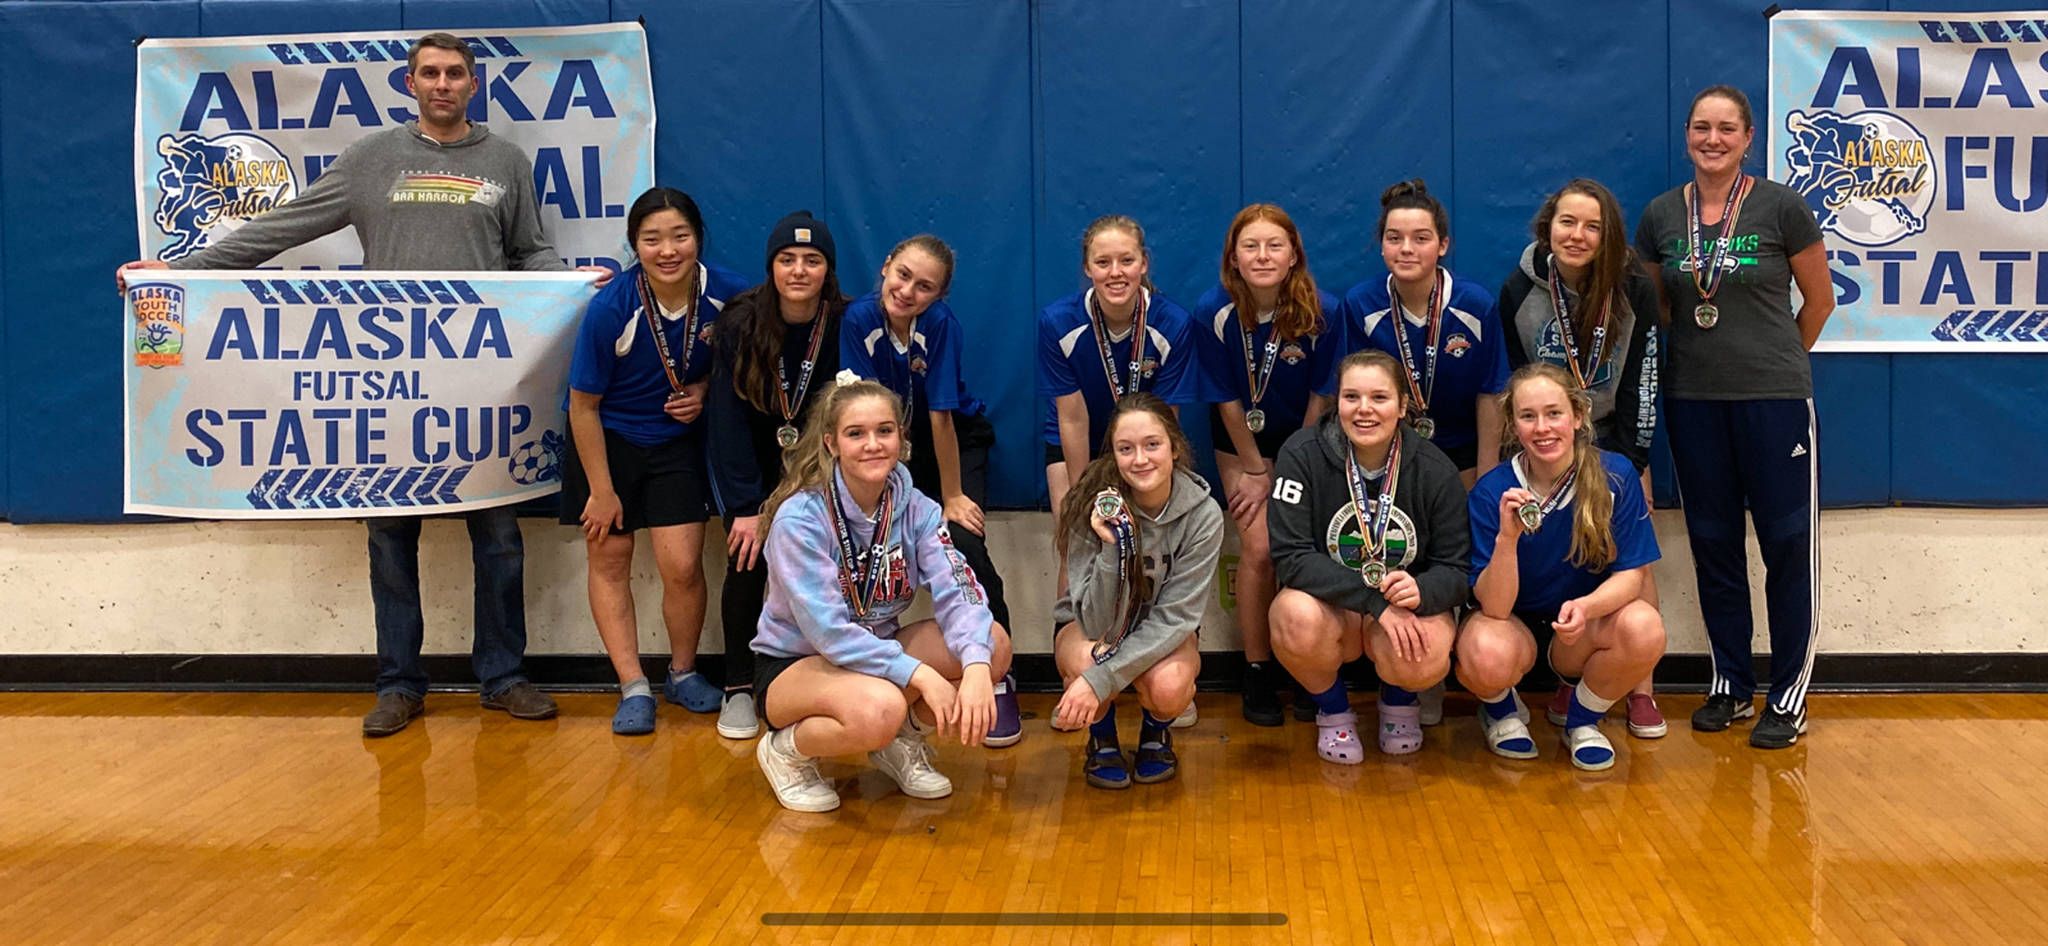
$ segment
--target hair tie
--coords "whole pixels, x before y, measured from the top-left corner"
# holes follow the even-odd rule
[[[862,380],[860,376],[851,370],[842,368],[835,376],[835,387],[842,388],[856,383]]]

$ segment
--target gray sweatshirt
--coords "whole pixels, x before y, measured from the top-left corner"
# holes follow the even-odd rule
[[[1224,515],[1212,497],[1209,485],[1197,475],[1177,471],[1166,507],[1156,520],[1131,507],[1138,526],[1145,574],[1152,580],[1154,595],[1114,656],[1082,674],[1099,699],[1108,700],[1199,630],[1213,586],[1225,526]],[[1054,618],[1059,625],[1078,620],[1084,635],[1098,640],[1111,635],[1126,593],[1119,587],[1116,549],[1088,530],[1070,537],[1067,566],[1068,590],[1055,605]],[[1069,496],[1068,501],[1090,501],[1092,497]]]
[[[467,137],[447,145],[421,134],[415,121],[367,136],[348,147],[315,182],[290,201],[258,217],[200,251],[170,263],[176,269],[246,269],[258,266],[280,253],[353,224],[362,243],[364,269],[481,271],[569,269],[542,233],[530,159],[514,143],[492,136],[484,125],[474,122]]]

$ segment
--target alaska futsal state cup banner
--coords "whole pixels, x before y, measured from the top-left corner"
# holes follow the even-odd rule
[[[1769,176],[1804,194],[1825,234],[1838,305],[1816,348],[1841,351],[2048,350],[2048,184],[2048,12],[1954,14],[1786,11],[1770,22]]]
[[[197,251],[243,223],[304,191],[353,141],[417,118],[416,103],[406,89],[407,51],[424,30],[147,40],[137,48],[136,197],[141,258],[175,260]],[[570,265],[597,263],[619,270],[627,208],[653,182],[655,117],[644,31],[636,22],[537,29],[456,30],[476,54],[477,89],[467,114],[532,157],[543,230]],[[360,246],[351,227],[286,252],[271,262],[287,269],[359,266]]]
[[[577,326],[592,294],[592,275],[580,273],[350,273],[327,276],[269,272],[132,271],[124,331],[124,512],[203,518],[250,519],[347,518],[463,511],[513,503],[555,493],[568,442],[562,402]]]

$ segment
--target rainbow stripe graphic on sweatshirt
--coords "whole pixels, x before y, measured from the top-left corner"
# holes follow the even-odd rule
[[[503,186],[491,181],[449,174],[420,172],[405,172],[390,190],[390,203],[440,203],[461,205],[473,202],[493,207],[505,191]]]

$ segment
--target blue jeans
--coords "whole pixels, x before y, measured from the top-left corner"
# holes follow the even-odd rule
[[[523,663],[526,635],[523,595],[523,543],[513,508],[506,506],[464,513],[472,545],[475,593],[472,667],[485,695],[495,695],[526,678]],[[429,682],[421,657],[424,629],[419,586],[418,542],[422,517],[381,517],[367,520],[371,591],[375,613],[379,670],[375,685],[376,692],[398,691],[423,699]]]

